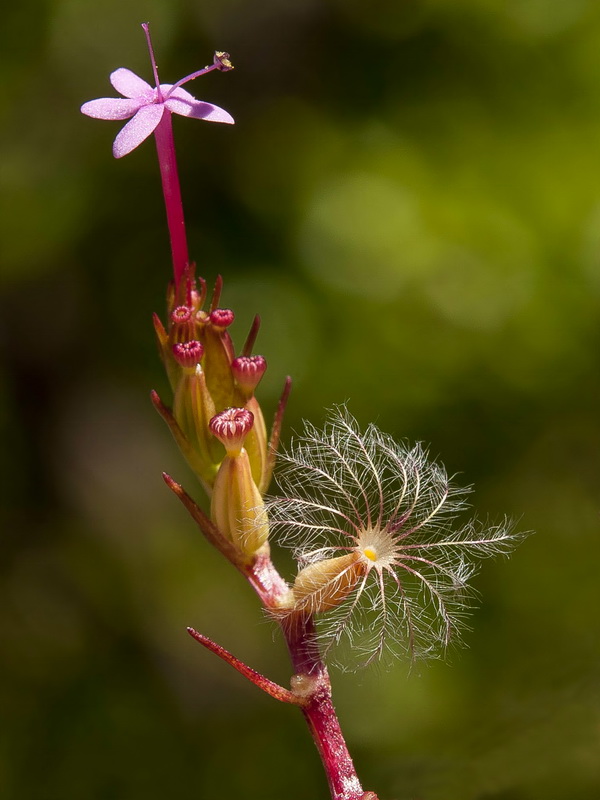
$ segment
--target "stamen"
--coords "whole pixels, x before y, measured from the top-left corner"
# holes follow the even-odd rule
[[[230,59],[230,54],[226,52],[222,51],[215,51],[213,59],[213,63],[216,68],[220,71],[229,71],[235,68],[234,67]]]
[[[167,93],[165,99],[172,95],[173,92],[182,85],[214,70],[218,70],[224,72],[234,69],[230,59],[229,53],[222,51],[215,51],[213,59],[213,64],[209,65],[186,76],[173,85],[171,87]]]

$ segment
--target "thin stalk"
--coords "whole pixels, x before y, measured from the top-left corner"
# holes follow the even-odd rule
[[[217,655],[224,661],[239,672],[263,691],[279,701],[297,705],[302,705],[304,701],[300,695],[275,683],[256,671],[234,656],[228,651],[207,637],[190,627],[186,629],[192,637],[206,648]]]
[[[188,250],[182,200],[175,153],[171,114],[166,110],[154,133],[159,164],[171,246],[175,286],[176,290],[189,262]]]

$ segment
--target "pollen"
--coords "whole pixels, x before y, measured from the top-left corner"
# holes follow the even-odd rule
[[[377,560],[377,552],[374,547],[370,546],[363,549],[363,555],[370,560],[374,562]]]

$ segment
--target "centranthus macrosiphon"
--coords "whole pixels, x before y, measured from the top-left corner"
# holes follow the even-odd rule
[[[210,299],[206,280],[197,276],[189,257],[171,118],[172,114],[232,124],[228,111],[196,99],[180,86],[213,70],[231,71],[228,53],[216,52],[212,64],[173,84],[160,84],[148,26],[144,23],[155,87],[123,67],[112,73],[110,81],[123,98],[103,98],[82,104],[83,114],[106,120],[129,120],[114,140],[113,155],[121,159],[154,133],[162,184],[173,263],[173,278],[168,291],[166,325],[155,314],[154,327],[173,396],[171,408],[152,392],[152,401],[170,429],[207,498],[210,511],[206,512],[166,473],[165,482],[185,506],[206,538],[248,580],[270,617],[279,623],[286,640],[293,668],[290,690],[273,682],[191,627],[190,635],[275,699],[300,707],[323,762],[332,800],[377,800],[377,794],[362,789],[331,699],[331,685],[324,657],[343,639],[367,662],[385,654],[435,655],[457,636],[476,557],[506,553],[518,539],[507,525],[456,524],[455,517],[464,507],[465,491],[454,488],[442,466],[429,459],[422,447],[399,445],[372,425],[363,432],[345,410],[334,410],[322,431],[310,426],[282,457],[279,473],[280,498],[264,498],[273,470],[291,380],[287,377],[269,436],[256,390],[268,364],[263,356],[251,354],[261,325],[257,316],[238,354],[228,331],[235,313],[219,305],[224,282],[218,275]],[[274,542],[295,548],[300,570],[290,584],[279,574],[269,556]]]

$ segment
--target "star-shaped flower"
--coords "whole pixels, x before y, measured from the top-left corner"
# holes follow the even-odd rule
[[[110,75],[110,83],[125,98],[100,98],[84,103],[81,107],[81,112],[90,117],[108,120],[122,120],[131,118],[118,134],[113,142],[113,154],[117,159],[127,155],[153,133],[159,124],[165,113],[174,113],[184,116],[211,121],[233,124],[234,120],[227,111],[210,103],[198,100],[181,87],[181,83],[193,77],[191,76],[175,84],[161,84],[154,88],[128,68],[119,68]]]

